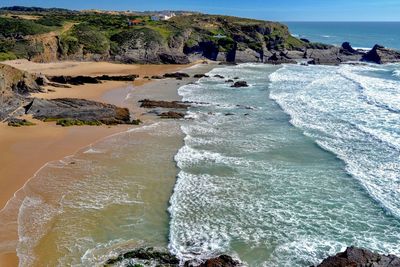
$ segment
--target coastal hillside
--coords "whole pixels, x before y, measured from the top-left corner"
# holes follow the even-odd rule
[[[250,62],[263,61],[267,57],[271,57],[275,51],[292,50],[300,50],[304,47],[312,45],[292,36],[287,26],[279,23],[225,16],[219,16],[190,13],[179,13],[175,16],[166,20],[160,20],[152,13],[132,13],[120,12],[72,11],[61,9],[45,9],[15,7],[0,9],[0,60],[23,58],[40,62],[71,59],[76,60],[100,60],[117,61],[131,63],[185,63],[204,58],[214,60],[237,62]]]

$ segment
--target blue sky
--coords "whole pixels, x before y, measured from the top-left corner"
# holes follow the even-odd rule
[[[193,10],[207,13],[218,14],[223,14],[255,18],[268,20],[287,21],[400,21],[400,0],[272,0],[174,0],[66,0],[0,0],[0,6],[22,5],[27,6],[56,7],[61,7],[73,9],[88,9],[131,10]]]

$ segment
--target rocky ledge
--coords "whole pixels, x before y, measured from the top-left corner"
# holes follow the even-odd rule
[[[182,263],[177,257],[166,251],[152,248],[141,248],[126,252],[121,254],[115,258],[109,259],[104,265],[105,267],[114,266],[133,266],[142,267],[147,266],[170,267],[180,267],[178,266],[191,267],[237,267],[242,266],[240,262],[227,255],[221,255],[215,258],[205,260],[200,262],[188,261]]]
[[[50,76],[46,78],[51,82],[59,84],[84,85],[83,84],[89,83],[87,84],[97,84],[102,82],[100,81],[134,81],[137,77],[138,79],[138,75],[132,74],[134,75],[126,75],[114,76],[104,75],[95,77],[89,76]],[[42,85],[46,85],[45,81]]]
[[[269,55],[265,57],[265,63],[274,64],[282,64],[289,63],[295,64],[299,62],[304,62],[308,64],[321,65],[335,65],[346,62],[368,62],[380,64],[400,62],[400,52],[390,49],[385,48],[379,45],[375,45],[370,51],[358,50],[351,47],[350,43],[344,42],[341,47],[326,45],[315,45],[303,49],[295,50],[272,51]]]
[[[109,125],[120,124],[130,124],[130,111],[126,108],[121,108],[114,105],[81,99],[65,98],[58,99],[53,99],[49,100],[43,99],[33,99],[29,104],[25,106],[25,114],[33,114],[33,118],[45,121],[60,121],[60,124],[64,126],[73,125],[78,125],[87,124],[92,125],[105,124]],[[65,122],[60,120],[68,120]]]
[[[371,252],[370,250],[353,247],[349,247],[343,252],[337,254],[337,255],[329,257],[316,267],[400,267],[400,258],[396,256],[392,255],[383,255]]]

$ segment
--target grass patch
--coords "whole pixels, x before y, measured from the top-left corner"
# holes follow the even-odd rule
[[[16,120],[12,120],[8,122],[8,126],[15,127],[29,126],[33,126],[37,124],[31,122],[24,119],[20,120],[21,119],[14,119]]]
[[[56,124],[62,126],[62,127],[77,126],[86,126],[84,125],[91,126],[98,126],[102,125],[102,123],[98,121],[84,121],[75,119],[71,119],[67,118],[65,119],[58,119],[56,120]]]

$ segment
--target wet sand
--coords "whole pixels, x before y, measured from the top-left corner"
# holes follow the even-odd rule
[[[79,149],[107,136],[127,130],[127,126],[102,127],[92,127],[88,126],[63,128],[52,123],[37,122],[36,126],[16,128],[10,127],[4,124],[0,124],[0,168],[0,187],[2,191],[0,198],[0,207],[2,208],[18,189],[22,187],[35,172],[48,162],[61,159],[66,156],[73,154]],[[50,75],[101,75],[105,74],[112,75],[136,74],[144,76],[160,75],[167,72],[179,70],[188,66],[176,65],[128,65],[99,62],[67,62],[43,64],[21,61],[6,62],[17,68],[32,72],[38,72]],[[146,79],[138,79],[135,83],[119,82],[105,82],[99,85],[89,85],[75,86],[71,88],[54,88],[55,92],[36,94],[37,97],[47,98],[68,97],[84,98],[117,104],[124,101],[119,97],[124,97],[127,87],[138,86],[148,82]],[[0,266],[17,266],[15,253],[0,251]]]

